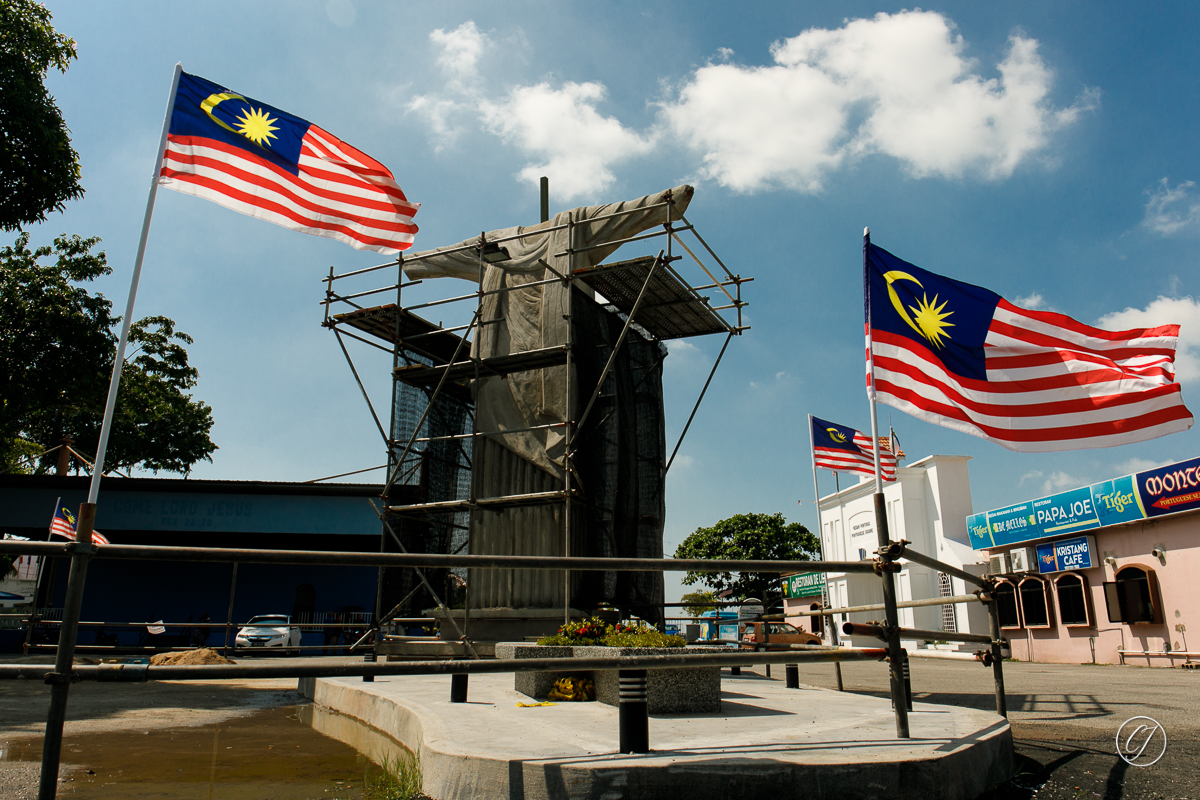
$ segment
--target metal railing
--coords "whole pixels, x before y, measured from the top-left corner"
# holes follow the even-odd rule
[[[776,574],[833,571],[890,575],[898,570],[900,556],[949,572],[955,568],[905,550],[906,542],[892,542],[875,561],[758,561],[682,559],[644,559],[346,552],[116,545],[93,546],[90,539],[96,506],[85,503],[81,508],[76,542],[60,543],[0,540],[0,554],[70,556],[71,563],[54,667],[35,665],[0,665],[0,679],[39,679],[52,687],[44,745],[39,800],[55,800],[64,721],[70,684],[79,680],[128,681],[360,676],[367,681],[378,675],[450,674],[452,678],[452,701],[466,701],[466,677],[472,674],[531,671],[616,669],[632,689],[620,701],[622,752],[644,751],[642,744],[648,724],[644,690],[645,670],[691,666],[728,667],[780,664],[788,665],[787,686],[798,687],[797,663],[881,660],[889,661],[898,737],[908,738],[907,709],[910,699],[904,677],[906,658],[896,645],[905,630],[896,625],[873,625],[868,634],[886,640],[889,648],[791,647],[781,650],[582,659],[570,658],[376,663],[374,648],[361,664],[324,664],[177,666],[133,664],[74,666],[73,657],[81,624],[80,612],[87,567],[91,559],[290,564],[349,564],[365,566],[520,568],[539,570],[745,572]],[[999,626],[995,605],[987,596],[969,598],[988,603],[992,628],[990,637],[960,633],[956,636],[991,644],[999,714],[1006,716],[1001,668]],[[894,594],[887,593],[885,607],[891,617],[897,613]],[[987,580],[966,574],[971,582],[987,588]],[[943,604],[958,598],[937,598]],[[934,632],[906,631],[920,636]],[[624,740],[628,730],[634,744]]]

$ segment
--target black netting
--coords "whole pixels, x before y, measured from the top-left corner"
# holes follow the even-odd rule
[[[661,367],[667,351],[664,346],[633,325],[576,440],[577,446],[574,462],[586,504],[586,533],[582,541],[573,536],[573,546],[589,556],[663,558],[665,434]],[[578,409],[582,413],[621,333],[626,317],[611,306],[602,306],[581,292],[574,292],[572,309]],[[613,604],[648,621],[661,622],[664,592],[662,573],[641,572],[603,573],[579,573],[573,588],[572,605],[585,610],[601,602]]]

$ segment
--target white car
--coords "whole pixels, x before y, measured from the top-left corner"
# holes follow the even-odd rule
[[[259,615],[251,618],[237,633],[235,640],[235,649],[246,648],[272,648],[277,647],[289,654],[297,654],[301,639],[301,632],[299,627],[292,626],[290,617],[286,615]]]

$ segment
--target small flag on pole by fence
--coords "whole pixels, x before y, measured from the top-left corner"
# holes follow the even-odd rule
[[[875,476],[874,455],[870,437],[854,429],[811,416],[811,437],[815,467],[840,472],[852,472]],[[880,464],[883,482],[896,480],[897,457],[882,446],[880,452]]]
[[[76,517],[65,507],[60,504],[50,526],[50,533],[73,541],[76,540]],[[92,530],[92,540],[94,544],[110,544],[109,540],[98,531]]]

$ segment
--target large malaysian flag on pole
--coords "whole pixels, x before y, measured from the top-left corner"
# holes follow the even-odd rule
[[[181,72],[174,97],[166,149],[158,181],[164,187],[205,198],[236,211],[301,232],[337,239],[357,248],[391,254],[410,248],[417,228],[412,219],[420,205],[409,202],[391,172],[383,164],[312,123],[197,76]]]
[[[1108,447],[1147,440],[1190,428],[1194,420],[1183,401],[1173,368],[1179,325],[1112,332],[1095,328],[1058,313],[1019,308],[992,291],[925,271],[870,243],[864,238],[864,279],[868,396],[924,420],[985,438],[1014,451],[1037,452]]]

